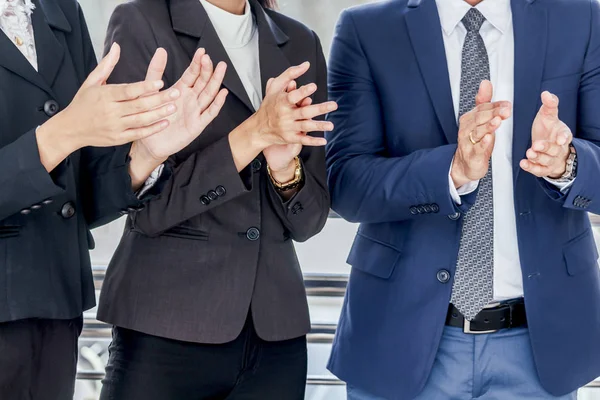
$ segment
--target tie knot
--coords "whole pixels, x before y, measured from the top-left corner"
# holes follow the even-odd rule
[[[468,32],[479,32],[482,25],[486,19],[480,11],[475,8],[471,8],[466,14],[462,20],[463,23]]]

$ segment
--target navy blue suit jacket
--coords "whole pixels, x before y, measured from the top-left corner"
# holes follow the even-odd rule
[[[473,194],[456,207],[449,193],[448,173],[456,147],[457,131],[441,28],[435,0],[389,0],[347,10],[341,15],[331,53],[329,95],[341,106],[330,118],[337,128],[328,136],[327,161],[333,208],[345,219],[362,223],[348,259],[352,271],[329,367],[336,375],[351,384],[389,399],[411,399],[421,391],[430,373],[442,333],[452,287],[461,230],[462,215],[473,202]],[[600,376],[600,275],[598,254],[587,212],[600,213],[600,3],[594,0],[512,0],[515,46],[515,75],[513,169],[518,239],[530,333],[539,376],[545,388],[555,396],[569,392]],[[531,143],[531,125],[540,106],[540,94],[546,89],[560,97],[560,118],[572,129],[579,162],[577,180],[566,195],[518,167]]]

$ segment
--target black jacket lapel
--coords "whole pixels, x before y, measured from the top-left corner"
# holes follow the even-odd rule
[[[223,84],[230,92],[238,98],[254,113],[254,108],[240,79],[208,16],[201,4],[198,0],[181,0],[177,1],[171,1],[171,16],[173,28],[175,32],[197,38],[199,39],[197,48],[204,48],[209,55],[215,65],[222,61],[227,63],[228,67],[226,75]],[[193,57],[192,53],[189,57]]]
[[[288,42],[289,38],[274,22],[256,0],[250,0],[256,19],[259,32],[259,39],[260,63],[262,86],[263,98],[266,94],[266,86],[269,79],[274,78],[278,76],[290,67],[290,63],[281,50],[281,46]]]
[[[38,61],[38,69],[39,73],[50,87],[52,86],[64,60],[65,50],[59,39],[66,32],[71,32],[71,27],[60,7],[55,2],[47,0],[40,0],[36,5],[36,9],[32,16]]]

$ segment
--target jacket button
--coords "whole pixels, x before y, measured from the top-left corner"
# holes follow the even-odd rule
[[[438,271],[436,276],[438,281],[441,283],[447,283],[450,279],[450,272],[447,270],[443,269]]]
[[[425,205],[424,208],[425,213],[432,213],[433,211],[432,206],[430,205]]]
[[[210,200],[213,201],[218,199],[219,197],[219,196],[216,191],[212,190],[207,193],[207,194]]]
[[[434,203],[434,204],[431,205],[432,212],[435,213],[439,213],[440,210],[439,205],[438,205]]]
[[[226,190],[225,187],[221,186],[219,186],[216,188],[216,192],[218,196],[222,197],[226,194]]]
[[[458,220],[461,216],[461,214],[460,212],[456,212],[456,213],[449,215],[448,216],[449,219],[454,221]]]
[[[34,210],[38,210],[42,208],[42,205],[40,204],[36,204],[30,207],[32,208],[30,209]]]
[[[421,206],[423,205],[417,207],[419,215],[420,214],[425,214],[426,212],[425,206]]]
[[[48,200],[44,200],[42,203],[42,204],[47,205],[54,203],[53,202],[53,200],[51,199],[46,199]]]
[[[247,239],[251,241],[255,241],[259,239],[260,235],[260,233],[259,229],[253,227],[249,229],[248,230],[246,234]]]
[[[30,209],[24,209],[19,212],[23,215],[28,215],[32,212],[31,211]]]
[[[68,219],[74,216],[75,214],[75,208],[72,202],[66,202],[62,207],[61,211],[61,215],[64,219]]]
[[[254,172],[258,172],[261,169],[262,165],[261,161],[257,159],[256,159],[252,161],[251,166],[251,167]]]
[[[54,100],[50,100],[44,103],[44,111],[48,117],[52,117],[58,113],[59,109],[59,104]]]
[[[302,204],[300,202],[296,202],[298,203],[295,203],[291,210],[294,215],[296,215],[304,211]]]
[[[418,215],[419,213],[418,208],[414,206],[410,207],[410,213],[413,215]]]
[[[200,201],[203,205],[208,206],[211,202],[210,198],[208,196],[204,195],[200,198]]]

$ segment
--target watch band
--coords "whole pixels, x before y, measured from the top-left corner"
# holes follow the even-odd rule
[[[273,177],[270,167],[267,164],[267,170],[271,181],[277,190],[283,192],[295,189],[300,185],[303,179],[302,166],[299,157],[295,157],[296,169],[295,167],[294,178],[288,182],[282,183],[278,181]]]
[[[567,159],[566,169],[564,175],[559,179],[569,181],[575,179],[577,172],[577,155],[575,147],[573,145],[569,145],[570,153]]]

